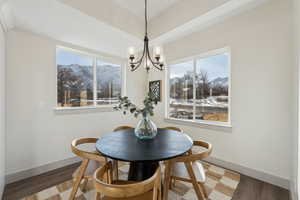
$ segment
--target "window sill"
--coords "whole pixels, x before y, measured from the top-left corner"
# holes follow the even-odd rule
[[[69,114],[84,113],[101,112],[112,112],[116,111],[112,108],[116,105],[108,105],[104,106],[94,106],[76,107],[56,107],[54,108],[54,112],[58,114]]]
[[[165,118],[164,121],[168,123],[172,123],[184,125],[191,126],[201,127],[202,128],[213,129],[227,131],[231,131],[232,127],[233,126],[229,123],[215,122],[207,121],[198,121],[200,122],[194,121],[177,119],[169,118]]]

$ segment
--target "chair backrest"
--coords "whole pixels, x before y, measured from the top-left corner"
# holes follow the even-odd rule
[[[107,174],[111,174],[113,167],[111,162],[107,162],[104,166],[96,170],[94,174],[94,178],[93,180],[96,191],[97,192],[107,197],[116,198],[120,198],[120,199],[138,196],[146,193],[150,191],[153,191],[153,199],[157,199],[159,194],[160,187],[161,181],[160,177],[161,175],[160,167],[157,169],[153,176],[148,179],[141,182],[132,183],[128,184],[122,185],[113,184],[112,177],[107,179]]]
[[[129,129],[134,127],[128,126],[120,126],[116,128],[112,131],[116,132],[117,131]]]
[[[78,146],[83,144],[87,144],[96,143],[98,139],[99,138],[79,138],[81,139],[76,139],[72,141],[71,146],[72,152],[78,156],[84,159],[94,160],[103,162],[105,159],[101,154],[95,151],[94,152],[90,152],[79,149]]]
[[[194,141],[193,144],[193,146],[197,146],[205,148],[205,150],[195,154],[190,151],[190,154],[181,156],[174,159],[173,160],[173,161],[178,162],[193,162],[199,160],[201,160],[207,157],[211,154],[212,150],[212,145],[210,143],[202,141]]]
[[[175,130],[173,131],[183,132],[183,130],[181,128],[177,127],[165,127],[161,129]]]

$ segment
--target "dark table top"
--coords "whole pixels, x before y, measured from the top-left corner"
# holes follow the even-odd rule
[[[134,134],[134,128],[125,130],[114,132],[107,134],[99,139],[96,144],[96,148],[99,152],[108,157],[114,159],[124,161],[135,162],[158,161],[170,159],[181,155],[185,153],[192,148],[193,142],[191,138],[187,135],[173,130],[158,129],[158,134],[154,139],[150,140],[141,140],[137,138]]]

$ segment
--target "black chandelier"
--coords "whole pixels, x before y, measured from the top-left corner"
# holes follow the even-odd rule
[[[152,65],[152,66],[162,71],[164,66],[163,56],[161,54],[161,48],[159,47],[154,48],[154,59],[151,57],[149,47],[148,29],[147,10],[147,0],[145,0],[145,28],[144,47],[143,52],[141,58],[140,58],[136,60],[135,53],[135,51],[133,47],[129,48],[129,64],[131,68],[131,71],[134,71],[140,67],[144,60],[146,71],[149,72],[151,63]]]

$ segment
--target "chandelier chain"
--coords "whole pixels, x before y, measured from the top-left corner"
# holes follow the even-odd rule
[[[148,36],[148,20],[147,17],[148,19],[147,13],[148,15],[147,10],[147,0],[145,0],[145,35]]]

